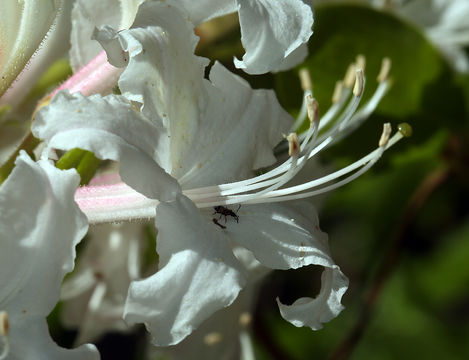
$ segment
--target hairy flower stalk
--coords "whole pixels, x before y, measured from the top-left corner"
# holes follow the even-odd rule
[[[362,96],[365,82],[362,69],[356,69],[356,64],[349,69],[346,76],[346,86],[339,95],[333,95],[339,98],[320,119],[316,101],[312,96],[310,89],[306,89],[304,104],[310,123],[310,129],[298,137],[299,151],[292,153],[288,160],[262,175],[236,182],[198,188],[184,189],[183,193],[193,201],[198,208],[208,208],[220,205],[253,204],[297,200],[321,194],[344,185],[360,176],[372,167],[379,159],[383,153],[406,135],[400,128],[391,138],[389,131],[390,125],[385,125],[382,137],[377,148],[359,160],[326,176],[296,186],[282,187],[291,180],[304,167],[308,160],[356,128],[375,108],[389,87],[388,75],[390,67],[390,60],[385,58],[378,78],[379,84],[373,96],[357,111]],[[149,199],[122,182],[113,184],[81,187],[76,192],[75,199],[92,224],[154,218],[158,200]],[[324,123],[334,125],[318,136],[319,131],[324,128]],[[350,82],[350,70],[355,75],[354,81]],[[291,146],[293,140],[289,140]]]

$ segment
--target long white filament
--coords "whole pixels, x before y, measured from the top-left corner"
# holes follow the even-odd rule
[[[390,139],[390,126],[386,125],[379,147],[361,159],[329,175],[294,186],[284,187],[305,165],[309,159],[355,129],[377,106],[389,87],[387,76],[390,66],[390,61],[385,59],[378,79],[380,83],[369,101],[357,111],[362,96],[365,81],[362,68],[352,67],[353,74],[349,70],[344,81],[346,88],[338,87],[334,104],[319,121],[317,113],[317,103],[312,98],[310,87],[303,90],[307,95],[304,100],[304,105],[310,121],[310,129],[297,139],[295,134],[295,152],[284,162],[266,173],[242,181],[192,189],[186,189],[182,192],[187,196],[200,208],[207,208],[219,205],[248,204],[274,202],[293,200],[309,197],[333,190],[344,185],[360,176],[371,168],[379,159],[384,152],[406,135],[404,131],[399,131]],[[107,187],[88,187],[75,196],[79,205],[87,215],[91,223],[109,222],[153,217],[158,201],[146,198],[126,185],[114,185],[115,191]],[[318,136],[319,131],[334,120],[333,126]],[[355,85],[352,93],[351,73],[355,78]],[[84,278],[81,287],[89,285]],[[116,208],[111,205],[122,204]]]

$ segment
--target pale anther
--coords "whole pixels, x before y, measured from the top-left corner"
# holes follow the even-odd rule
[[[391,60],[388,58],[386,57],[382,59],[382,63],[381,66],[380,71],[377,77],[377,81],[381,83],[387,80],[391,67]]]
[[[306,68],[301,68],[299,71],[299,76],[301,84],[302,89],[303,91],[312,90],[312,82],[310,74],[308,69]]]
[[[387,146],[392,130],[390,123],[386,123],[384,124],[383,125],[383,131],[380,138],[379,142],[379,146],[382,147],[383,147]]]
[[[353,89],[353,93],[356,97],[360,97],[362,95],[364,88],[364,74],[362,69],[358,69],[357,71],[356,69],[356,79],[355,84]]]
[[[298,137],[296,133],[290,133],[286,138],[288,142],[289,146],[289,156],[295,156],[299,154],[300,150],[300,145],[298,139]]]
[[[317,100],[312,97],[311,95],[307,95],[306,98],[307,108],[307,112],[310,123],[311,124],[314,122],[318,122],[319,120],[319,106]]]

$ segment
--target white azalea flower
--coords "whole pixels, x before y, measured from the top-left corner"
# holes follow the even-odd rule
[[[317,298],[303,298],[290,306],[280,305],[282,315],[293,324],[318,329],[342,310],[340,300],[347,286],[347,280],[330,257],[325,234],[319,230],[315,210],[308,204],[269,204],[265,203],[300,199],[338,187],[363,173],[377,161],[384,151],[403,136],[400,132],[389,140],[390,126],[386,127],[379,147],[361,160],[328,176],[296,186],[281,188],[316,154],[361,121],[376,105],[386,88],[385,76],[376,94],[364,108],[356,112],[363,90],[363,71],[357,70],[354,92],[349,88],[337,96],[337,103],[322,117],[325,123],[339,116],[332,129],[318,137],[318,119],[313,110],[311,128],[299,141],[293,135],[289,137],[292,150],[290,159],[263,175],[253,177],[253,170],[270,165],[276,160],[271,150],[293,122],[279,105],[272,91],[252,90],[246,82],[216,63],[210,71],[210,81],[203,79],[206,60],[192,55],[197,41],[192,31],[192,24],[175,8],[160,2],[147,2],[141,5],[132,29],[117,33],[108,26],[95,35],[106,48],[110,62],[116,66],[126,66],[118,82],[123,96],[114,95],[85,97],[80,94],[57,93],[49,106],[40,110],[33,125],[33,134],[46,141],[49,149],[67,150],[78,147],[92,151],[100,158],[120,161],[120,176],[126,184],[86,187],[78,191],[76,198],[91,222],[109,222],[135,218],[155,217],[158,230],[157,250],[160,257],[160,269],[154,276],[131,283],[124,316],[128,323],[143,322],[152,333],[154,345],[169,345],[179,343],[215,311],[231,304],[246,283],[246,271],[232,253],[232,244],[236,243],[252,251],[261,264],[276,269],[291,269],[313,264],[325,267],[322,288]],[[351,173],[349,177],[329,186],[321,186]],[[314,101],[308,96],[309,111],[314,109]],[[229,207],[240,203],[242,208]]]
[[[22,1],[10,0],[0,1],[0,13],[2,17],[0,24],[0,98],[23,69],[44,38],[51,26],[60,4],[60,0],[28,0]]]
[[[85,217],[72,199],[79,182],[79,176],[74,170],[60,171],[44,159],[35,164],[23,151],[16,160],[16,167],[0,188],[0,231],[2,238],[0,245],[0,329],[0,359],[23,360],[41,359],[45,360],[56,359],[99,359],[99,355],[93,345],[85,345],[73,350],[67,350],[59,347],[52,340],[48,332],[46,317],[53,309],[59,298],[60,287],[64,275],[73,269],[76,245],[86,233],[88,225]]]

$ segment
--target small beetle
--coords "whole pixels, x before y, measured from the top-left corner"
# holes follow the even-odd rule
[[[237,214],[241,205],[239,205],[237,210],[235,212],[223,206],[215,206],[213,215],[218,214],[220,214],[219,221],[223,215],[225,219],[225,224],[227,221],[227,216],[231,216],[232,217],[237,221],[235,222],[239,223],[239,217]]]

